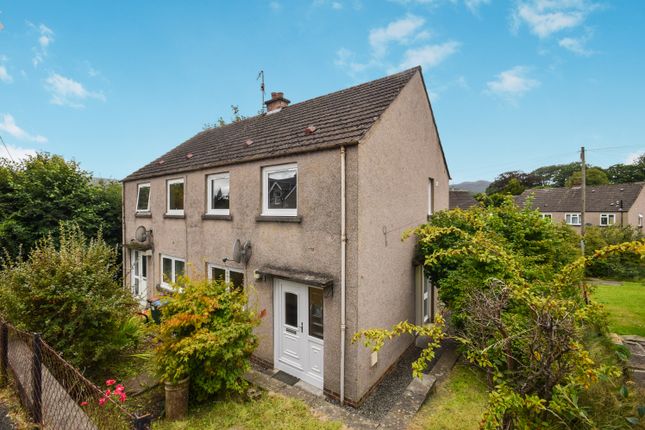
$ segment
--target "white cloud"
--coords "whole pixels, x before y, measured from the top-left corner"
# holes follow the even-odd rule
[[[464,0],[464,3],[467,8],[473,13],[479,12],[478,11],[480,6],[489,4],[491,0]]]
[[[282,7],[281,3],[280,3],[276,1],[272,1],[269,3],[269,7],[274,11],[279,11]]]
[[[356,56],[354,52],[346,48],[340,48],[336,53],[336,57],[334,60],[335,65],[342,68],[346,70],[349,75],[353,77],[357,74],[374,65],[370,63],[361,63],[356,61]]]
[[[13,82],[13,78],[12,77],[9,73],[4,65],[0,65],[0,81],[4,82],[5,83],[9,83]]]
[[[508,70],[504,71],[497,75],[496,79],[491,81],[487,82],[487,88],[486,92],[495,95],[512,102],[523,95],[539,86],[540,82],[527,76],[529,69],[524,66],[516,66]]]
[[[546,38],[553,34],[563,30],[575,28],[584,23],[588,15],[600,6],[587,0],[529,0],[518,2],[512,14],[512,25],[514,30],[517,30],[522,24],[526,24],[532,32],[540,38]]]
[[[38,42],[38,46],[33,48],[34,56],[32,60],[32,64],[36,67],[43,62],[47,55],[47,50],[49,46],[54,40],[54,32],[48,27],[42,23],[37,26],[30,22],[27,22],[27,25],[39,33]]]
[[[372,29],[369,35],[369,42],[372,48],[374,57],[381,58],[387,53],[388,45],[393,42],[400,43],[407,43],[414,34],[425,22],[423,18],[412,15],[407,15],[406,17],[392,22],[385,27]]]
[[[342,10],[344,6],[342,2],[334,0],[335,1],[329,0],[314,0],[312,4],[312,6],[317,7],[329,7],[334,10]]]
[[[43,136],[39,135],[33,135],[27,132],[16,124],[15,120],[13,116],[9,114],[4,114],[2,117],[2,122],[0,122],[0,131],[3,131],[17,139],[25,141],[29,141],[39,143],[47,143],[47,138]]]
[[[339,2],[335,1],[334,0],[331,4],[332,9],[336,10],[340,10],[343,9],[343,4]]]
[[[586,38],[578,38],[566,37],[559,40],[559,46],[568,50],[578,55],[583,56],[591,56],[594,52],[586,48]]]
[[[440,44],[428,45],[412,49],[405,50],[403,62],[400,64],[399,68],[404,69],[420,65],[426,68],[431,68],[436,66],[442,62],[448,57],[456,52],[459,48],[460,44],[454,41],[451,41]]]
[[[636,163],[640,156],[644,155],[643,154],[642,152],[632,152],[634,153],[630,153],[627,157],[624,164],[632,165],[636,164]]]
[[[45,87],[51,94],[50,103],[60,105],[78,108],[84,107],[83,101],[87,99],[94,99],[102,101],[106,100],[105,96],[100,92],[93,92],[86,89],[81,83],[58,74],[52,74],[47,78]]]
[[[6,144],[6,149],[4,145],[0,147],[0,157],[8,160],[12,160],[17,162],[25,159],[31,156],[36,156],[36,151],[32,149],[17,147],[10,144]]]

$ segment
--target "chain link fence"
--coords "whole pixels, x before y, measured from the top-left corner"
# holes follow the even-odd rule
[[[61,430],[73,429],[78,430],[125,429],[149,430],[151,419],[150,415],[138,416],[129,412],[112,396],[105,396],[104,392],[85,377],[41,339],[39,335],[21,331],[5,321],[0,320],[0,381],[2,385],[10,384],[14,387],[23,406],[28,412],[34,423],[44,429]]]

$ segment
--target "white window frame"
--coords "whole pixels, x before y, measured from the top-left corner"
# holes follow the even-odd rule
[[[637,226],[639,227],[643,227],[643,218],[644,218],[643,214],[639,214],[638,217],[638,221]]]
[[[213,268],[225,271],[225,275],[224,280],[226,283],[230,283],[230,276],[231,272],[242,274],[244,278],[244,283],[243,287],[247,286],[246,285],[246,276],[243,270],[236,269],[215,264],[207,263],[207,277],[209,281],[213,281],[212,274],[212,270]]]
[[[206,214],[211,215],[230,215],[230,175],[229,171],[224,173],[212,174],[207,176],[207,209]],[[217,179],[227,179],[229,186],[229,209],[215,209],[211,207],[212,203],[212,195],[213,191],[212,186],[212,180]]]
[[[581,213],[565,213],[565,222],[567,225],[576,226],[580,226],[581,224]],[[578,219],[577,223],[570,222],[574,215]]]
[[[185,197],[186,191],[185,182],[184,178],[178,178],[174,179],[170,179],[166,181],[166,215],[184,215],[184,209],[178,210],[180,209],[170,209],[170,185],[175,184],[181,183],[184,187],[183,200],[183,205],[185,209]]]
[[[136,213],[145,213],[150,212],[150,205],[151,187],[150,183],[140,183],[137,187]],[[147,205],[146,209],[139,209],[138,204],[139,206],[139,200],[140,192],[142,188],[147,188],[149,189]]]
[[[186,270],[186,263],[185,259],[174,257],[169,255],[161,254],[160,265],[160,286],[166,289],[171,289],[171,283],[175,283],[177,279],[177,275],[175,271],[175,261],[180,261],[184,263],[184,274]],[[164,280],[163,261],[165,259],[169,259],[172,261],[171,270],[171,274],[172,272],[170,283],[168,283]]]
[[[262,169],[262,216],[298,216],[299,175],[297,163],[287,164],[264,167]],[[268,192],[268,175],[271,173],[278,172],[292,169],[296,169],[296,190],[297,196],[295,209],[269,209],[268,200],[269,199]]]
[[[615,224],[616,220],[616,214],[612,213],[601,213],[600,216],[599,225],[602,226],[610,226]],[[611,222],[608,221],[611,219]]]
[[[540,215],[542,219],[547,219],[552,220],[552,214],[550,213],[541,213]]]
[[[417,266],[415,276],[415,284],[416,294],[415,292],[416,320],[418,325],[423,325],[432,323],[433,291],[433,287],[430,280],[427,277],[423,266]]]
[[[434,212],[434,182],[435,182],[433,178],[429,178],[428,185],[428,216],[432,216]]]

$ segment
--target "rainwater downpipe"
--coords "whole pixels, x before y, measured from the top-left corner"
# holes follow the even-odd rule
[[[341,342],[340,347],[340,404],[344,405],[345,373],[346,314],[346,244],[347,240],[346,233],[346,170],[345,166],[346,156],[346,149],[342,145],[340,149],[341,185],[341,273],[340,277],[341,291],[341,307],[340,338]]]

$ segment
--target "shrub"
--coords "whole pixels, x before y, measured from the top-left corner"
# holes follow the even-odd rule
[[[165,381],[176,382],[190,376],[191,392],[199,401],[219,392],[230,392],[241,393],[247,385],[242,377],[250,367],[249,359],[257,344],[257,339],[252,330],[259,322],[258,314],[248,308],[246,293],[222,281],[193,281],[184,277],[174,288],[174,292],[165,298],[166,303],[162,308],[162,319],[157,335],[158,344],[155,351],[155,359],[159,374]]]
[[[645,278],[645,262],[634,251],[621,254],[608,256],[607,258],[595,260],[587,267],[587,275],[592,277],[611,278],[615,279],[628,280]],[[641,239],[643,237],[641,232],[636,228],[629,226],[624,226],[614,225],[606,227],[590,227],[586,230],[585,239],[586,247],[590,254],[597,250],[610,245],[616,245]]]
[[[26,331],[39,332],[47,343],[62,354],[65,359],[80,368],[94,367],[135,342],[136,338],[129,334],[138,332],[128,329],[129,320],[137,306],[130,293],[117,280],[118,265],[116,259],[116,250],[105,243],[100,234],[97,238],[88,240],[76,224],[60,225],[57,245],[51,235],[39,241],[32,250],[27,258],[6,256],[1,260],[0,279],[0,311],[7,320]]]

